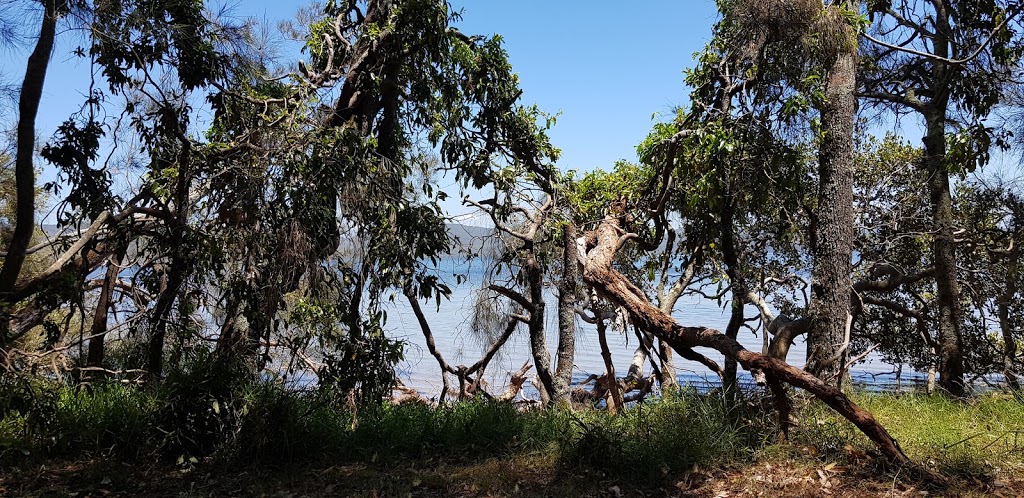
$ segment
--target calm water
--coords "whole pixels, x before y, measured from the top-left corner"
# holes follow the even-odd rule
[[[488,346],[475,337],[470,326],[476,291],[484,279],[480,262],[471,267],[457,258],[442,260],[440,275],[450,275],[454,272],[466,274],[470,280],[456,287],[454,277],[444,277],[453,289],[451,300],[443,300],[438,309],[433,302],[422,304],[423,310],[434,334],[437,347],[450,365],[471,364],[477,361]],[[440,368],[425,346],[425,341],[411,309],[403,300],[396,298],[396,303],[388,308],[388,330],[391,337],[404,339],[409,343],[405,359],[399,366],[403,383],[429,396],[436,396],[441,388]],[[490,384],[488,392],[501,393],[507,384],[510,374],[531,358],[526,327],[521,325],[489,365],[485,379]],[[591,374],[601,375],[604,371],[595,326],[578,320],[573,382],[579,382]],[[682,325],[695,326],[699,325],[724,330],[729,319],[728,311],[699,296],[681,298],[673,315]],[[631,332],[627,335],[609,328],[608,339],[617,374],[624,376],[638,343],[635,333]],[[856,366],[852,373],[855,380],[874,386],[891,386],[895,378],[894,367],[870,357],[867,362]],[[675,359],[676,373],[681,382],[705,387],[718,378],[698,363],[684,360],[677,355]],[[546,329],[550,353],[554,356],[557,343],[556,299],[549,294],[547,304]],[[761,351],[763,338],[745,329],[740,332],[739,341],[750,350]],[[801,367],[805,360],[806,348],[801,338],[791,350],[787,361]],[[715,351],[702,349],[702,353],[723,365],[723,357]],[[904,383],[921,376],[903,372]],[[750,308],[746,316],[756,315],[756,309]],[[453,387],[457,379],[451,378]]]

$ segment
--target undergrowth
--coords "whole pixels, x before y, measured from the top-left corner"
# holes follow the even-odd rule
[[[289,391],[271,381],[232,382],[230,372],[211,373],[175,372],[157,389],[113,383],[98,383],[87,387],[37,382],[26,384],[6,382],[0,388],[0,463],[13,466],[33,459],[74,458],[82,455],[172,461],[185,467],[201,460],[269,464],[321,461],[375,464],[442,460],[471,462],[491,458],[528,458],[544,461],[577,475],[592,474],[647,481],[674,475],[692,467],[753,460],[779,451],[806,455],[809,447],[814,458],[847,461],[871,453],[870,443],[848,423],[822,405],[811,403],[797,412],[800,420],[787,446],[774,443],[777,430],[771,410],[756,395],[734,401],[690,390],[675,391],[614,417],[598,409],[523,410],[509,404],[475,400],[438,407],[415,405],[361,407],[355,414],[327,393]],[[939,396],[855,394],[854,400],[873,413],[899,441],[910,457],[947,474],[977,477],[1009,462],[1024,462],[1024,402],[1004,395],[988,395],[964,402]],[[192,372],[217,372],[203,367]]]

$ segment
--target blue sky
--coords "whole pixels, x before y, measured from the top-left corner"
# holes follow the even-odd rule
[[[552,142],[564,152],[558,166],[564,169],[609,168],[618,159],[635,159],[635,148],[653,124],[652,115],[664,115],[685,102],[687,91],[683,85],[683,70],[691,64],[691,57],[710,37],[710,29],[717,15],[713,0],[649,1],[637,4],[569,1],[457,1],[452,3],[464,13],[458,27],[467,34],[501,34],[524,91],[524,102],[538,104],[545,112],[561,114],[551,134]],[[37,125],[40,143],[49,139],[56,127],[81,105],[88,82],[88,64],[70,53],[81,41],[75,33],[60,34],[45,87]],[[274,26],[278,20],[289,19],[304,2],[227,1],[237,18],[256,17]],[[0,75],[6,83],[20,82],[33,39],[19,46],[0,49]],[[38,24],[38,16],[23,10],[24,25],[29,34]],[[17,115],[10,106],[0,116],[7,123]],[[45,166],[40,181],[52,180],[54,172]],[[294,59],[303,57],[295,52]]]
[[[708,38],[717,15],[714,0],[647,1],[638,3],[565,1],[528,1],[456,0],[452,6],[463,11],[463,20],[456,25],[466,34],[501,35],[515,71],[519,74],[525,102],[538,104],[545,112],[562,112],[551,134],[552,142],[563,151],[560,167],[584,169],[611,166],[615,160],[635,158],[635,147],[646,135],[652,124],[652,114],[670,112],[674,106],[685,103],[687,91],[683,85],[683,70],[691,65],[692,54],[701,49]],[[250,8],[256,16],[274,19],[288,17],[300,3],[282,2],[243,2],[235,9],[240,16]]]

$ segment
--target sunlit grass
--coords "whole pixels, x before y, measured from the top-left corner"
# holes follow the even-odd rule
[[[853,400],[869,411],[888,429],[911,459],[946,473],[965,475],[979,475],[1009,463],[1024,463],[1024,403],[1012,396],[1001,394],[988,394],[969,400],[958,400],[943,396],[874,394],[859,393],[853,396]],[[870,450],[870,444],[856,429],[829,410],[820,406],[810,406],[803,414],[801,427],[797,430],[798,441],[811,446],[824,453],[838,455],[850,452],[851,447],[859,451]]]

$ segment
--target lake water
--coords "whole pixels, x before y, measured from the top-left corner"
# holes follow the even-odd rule
[[[441,262],[439,274],[451,285],[453,291],[450,300],[442,300],[438,309],[435,302],[423,303],[422,307],[435,338],[436,346],[450,365],[471,364],[477,361],[488,346],[475,337],[470,327],[476,292],[483,280],[483,268],[480,262],[470,265],[456,258],[446,258]],[[435,397],[441,390],[441,369],[427,350],[422,332],[409,305],[399,295],[395,304],[387,306],[388,318],[387,329],[390,337],[403,339],[408,342],[405,359],[399,366],[400,377],[405,384],[430,397]],[[512,372],[517,370],[528,360],[532,363],[526,326],[521,324],[487,368],[485,379],[489,384],[488,392],[499,393],[503,391]],[[677,304],[673,317],[680,323],[689,326],[705,326],[724,331],[729,318],[729,311],[700,296],[684,296]],[[578,320],[573,382],[579,382],[592,374],[601,375],[604,370],[595,326]],[[851,373],[856,382],[879,388],[894,388],[895,367],[870,356],[868,361],[855,366]],[[622,376],[627,370],[639,341],[631,330],[627,335],[609,328],[608,339],[617,375]],[[681,383],[704,389],[715,384],[717,377],[700,364],[675,356],[676,374]],[[546,329],[548,346],[553,357],[557,346],[556,298],[550,292],[547,299]],[[740,333],[739,341],[750,350],[761,351],[763,338],[744,328]],[[788,362],[801,367],[805,361],[806,347],[800,338],[790,351]],[[723,356],[713,350],[701,348],[701,353],[723,365]],[[902,377],[904,384],[921,379],[921,374],[904,371]],[[465,274],[470,279],[457,287],[452,272]],[[756,309],[750,307],[746,316],[756,315]],[[451,378],[452,387],[457,387],[457,379]]]

